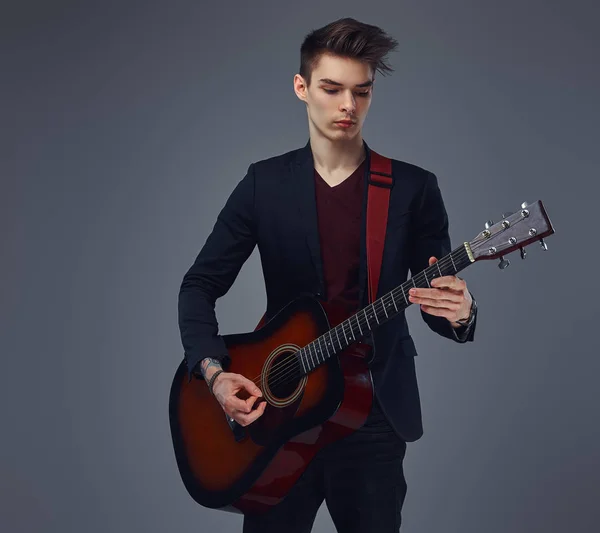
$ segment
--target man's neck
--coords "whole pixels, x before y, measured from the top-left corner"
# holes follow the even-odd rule
[[[333,142],[321,136],[311,134],[310,143],[316,170],[328,175],[333,175],[356,169],[364,159],[366,155],[361,134],[346,142]]]

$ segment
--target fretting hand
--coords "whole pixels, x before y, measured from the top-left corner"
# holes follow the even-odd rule
[[[432,315],[444,317],[449,320],[452,326],[456,328],[461,326],[456,320],[466,319],[470,316],[472,301],[472,297],[468,290],[466,282],[462,279],[455,276],[443,276],[438,278],[434,278],[430,283],[431,288],[413,288],[409,290],[409,299],[412,303],[420,304],[423,311]],[[433,265],[438,259],[432,256],[429,260],[429,266]]]

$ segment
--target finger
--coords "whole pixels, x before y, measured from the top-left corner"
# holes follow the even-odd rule
[[[226,399],[223,406],[228,413],[232,413],[238,411],[244,413],[249,413],[251,410],[251,406],[248,406],[246,402],[233,394]]]
[[[243,388],[250,394],[256,396],[262,396],[262,393],[255,383],[241,375],[238,374],[236,380],[239,385]]]
[[[437,262],[437,258],[435,256],[431,256],[429,259],[429,266],[430,266],[436,262]]]
[[[429,283],[433,287],[444,287],[451,288],[457,290],[463,290],[466,286],[466,282],[460,278],[453,276],[444,276],[435,278]]]
[[[258,399],[259,399],[258,396],[250,396],[245,400],[244,401],[246,405],[250,410],[250,413],[253,407],[253,406]]]
[[[454,316],[455,311],[449,310],[450,309],[439,308],[431,306],[422,305],[421,308],[423,311],[429,314],[446,318],[450,320],[452,316]]]
[[[234,419],[243,426],[246,426],[250,424],[260,417],[264,412],[266,408],[267,402],[263,400],[257,408],[257,409],[248,414],[237,412],[235,414]]]
[[[460,303],[464,297],[462,292],[455,291],[451,289],[427,289],[423,288],[421,289],[411,289],[409,292],[410,300],[415,303],[430,303],[435,300],[448,301],[455,303]]]
[[[423,306],[441,309],[445,309],[452,312],[456,312],[460,307],[460,303],[451,302],[447,300],[436,300],[426,299],[420,298],[418,303]]]

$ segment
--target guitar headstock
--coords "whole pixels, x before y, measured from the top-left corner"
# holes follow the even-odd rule
[[[543,238],[555,233],[551,222],[541,201],[539,200],[531,204],[523,203],[520,210],[514,213],[502,215],[502,220],[495,224],[490,221],[486,222],[485,229],[476,236],[469,244],[474,261],[500,258],[499,268],[503,269],[511,263],[502,257],[519,249],[523,260],[526,255],[525,247],[538,240],[543,249],[548,250]]]

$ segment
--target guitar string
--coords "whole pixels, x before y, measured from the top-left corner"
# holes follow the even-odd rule
[[[389,303],[390,295],[395,308],[395,296],[402,294],[405,298],[405,292],[401,286],[415,279],[419,285],[425,280],[430,281],[425,272],[435,267],[436,263],[439,263],[440,269],[448,267],[455,259],[459,262],[465,259],[467,252],[464,245],[453,258],[452,252],[437,262],[424,269],[416,275],[371,304],[376,315],[378,314],[376,303],[380,303],[385,310],[387,298]],[[274,365],[270,373],[269,387],[273,387],[280,384],[289,377],[295,376],[296,372],[303,364],[295,355],[300,352],[295,352]],[[329,333],[331,341],[331,346],[335,349],[335,345],[331,332],[327,332],[304,346],[301,350],[305,350],[307,346],[313,344],[317,345],[322,356],[324,350],[321,347],[323,341],[327,347],[326,335]],[[344,336],[347,330],[346,325],[347,322],[349,332],[353,333],[351,317],[329,330],[336,330],[341,325]],[[359,314],[360,310],[352,316],[359,317],[355,319],[360,329],[366,324],[369,330],[371,327],[367,319],[362,319]],[[470,244],[472,249],[477,248],[479,244],[489,239],[484,237],[474,239]],[[328,355],[321,363],[315,349],[315,356],[318,362],[315,368],[332,355]],[[252,380],[257,386],[262,379],[262,374]],[[352,334],[353,341],[349,345],[357,341],[356,337]],[[415,302],[410,302],[406,308],[407,308]],[[342,351],[346,348],[341,348],[337,351]],[[337,341],[341,346],[341,341]],[[470,261],[467,266],[472,263]],[[366,307],[361,310],[366,310]],[[305,359],[308,363],[308,358]]]
[[[283,380],[294,375],[299,368],[303,363],[299,362],[296,356],[298,352],[294,352],[280,362],[275,364],[272,369],[270,373],[269,386],[272,387],[281,384]],[[399,294],[393,294],[400,291],[404,292],[400,286],[376,301],[381,304],[384,309],[386,306],[385,300],[388,299],[388,303],[390,301],[394,302],[394,296],[397,296]],[[311,341],[309,344],[317,343],[322,356],[324,350],[321,347],[323,341],[327,347],[327,340],[320,341],[320,339],[325,339],[328,332]],[[350,319],[347,319],[341,323],[343,332],[345,335],[346,329],[345,323],[348,323],[351,332],[353,331]],[[362,319],[361,317],[360,322],[356,319],[359,324],[363,325],[367,324],[369,328],[371,327],[367,319]],[[320,365],[323,362],[329,357],[331,357],[330,353],[321,363],[315,349],[315,355],[317,359],[318,363],[315,367]],[[254,379],[253,382],[258,385],[262,378],[262,375]],[[335,345],[332,337],[330,333],[331,343],[335,351]],[[373,305],[373,309],[378,316],[379,312],[377,310],[377,306]],[[457,253],[457,261],[464,260],[465,257],[459,258]],[[425,271],[423,271],[413,278],[410,279],[417,279],[419,275]],[[356,342],[357,339],[354,337],[352,342]],[[428,279],[426,275],[423,273],[424,278]],[[340,324],[331,329],[336,329]],[[412,301],[407,307],[412,305]],[[394,295],[390,298],[390,294]],[[356,314],[360,313],[360,309]],[[341,348],[338,352],[343,350]],[[442,263],[441,259],[439,263]],[[301,350],[303,350],[307,347],[305,347]],[[419,280],[419,285],[421,282]],[[376,302],[373,302],[374,305]],[[465,252],[466,255],[466,249]]]
[[[395,301],[394,298],[402,293],[404,298],[406,293],[401,286],[413,280],[419,286],[423,281],[431,279],[424,273],[430,268],[435,268],[436,263],[439,263],[440,270],[450,266],[455,259],[458,262],[464,260],[467,253],[464,246],[456,256],[451,258],[451,254],[420,272],[419,273],[371,304],[375,313],[379,315],[381,309],[377,311],[377,302],[383,308],[387,307],[386,302]],[[302,364],[295,355],[299,352],[294,352],[273,366],[270,373],[269,386],[271,387],[281,384],[282,379],[285,379],[295,372]],[[322,343],[328,344],[324,337],[330,332],[327,332],[312,341],[300,350],[303,350],[311,344],[317,344],[322,355],[324,350],[321,347]],[[368,329],[372,329],[367,318],[363,319],[360,315],[361,309],[354,315],[361,331],[363,326],[367,325]],[[347,330],[346,323],[348,324],[349,331],[353,332],[351,318],[342,321],[342,332],[345,334]],[[259,375],[251,381],[258,385],[262,379],[262,375]],[[356,337],[352,334],[353,342],[356,342]],[[339,324],[330,330],[338,329]],[[362,309],[364,315],[367,307]],[[315,350],[315,355],[318,362],[319,360]],[[332,339],[332,346],[336,349]],[[308,358],[304,359],[308,362]]]
[[[299,352],[295,352],[286,357],[274,365],[270,374],[271,378],[268,383],[270,387],[281,384],[283,380],[293,376],[293,380],[297,378],[296,374],[300,367],[305,365],[300,362],[296,356]],[[328,332],[330,336],[331,344],[336,354],[346,348],[341,348],[341,343],[338,336],[338,344],[340,344],[340,349],[336,350],[334,341],[330,331],[335,330],[337,336],[337,328],[341,325],[344,336],[348,345],[357,342],[350,317],[341,323],[335,326],[329,331],[315,339],[300,351],[305,350],[307,346],[317,343],[322,356],[323,352],[322,343],[325,342],[325,351],[328,343],[326,337]],[[396,308],[395,297],[401,294],[405,297],[404,291],[402,287],[402,285],[394,289],[382,297],[372,304],[374,312],[378,316],[380,312],[377,309],[376,303],[381,304],[383,310],[390,305],[390,294],[391,296],[391,301]],[[456,258],[449,259],[452,254],[448,254],[446,258],[443,258],[438,262],[445,267],[449,265],[448,260],[452,261],[455,259],[459,262],[463,261],[467,253],[464,247],[459,251],[456,252]],[[410,279],[417,279],[422,275],[426,281],[430,280],[424,273],[429,269],[434,267],[435,263]],[[355,319],[358,324],[363,325],[367,324],[369,328],[371,327],[367,319]],[[324,362],[328,358],[332,355],[328,353],[326,358],[321,362],[315,350],[315,356],[318,362],[315,368]],[[348,326],[348,331],[353,334],[349,337],[353,340],[348,344],[346,333],[347,330],[346,325]],[[487,239],[479,239],[479,241],[476,239],[470,244],[477,245]],[[257,386],[263,376],[258,376],[253,381]],[[309,355],[312,363],[312,356],[309,351]],[[360,310],[354,316],[359,316]],[[413,302],[412,302],[405,307],[409,307]],[[308,364],[308,358],[304,359]],[[418,281],[419,285],[423,280]],[[467,267],[462,267],[459,271],[463,269]],[[455,273],[459,272],[455,268]],[[304,357],[300,353],[300,358]],[[471,264],[470,260],[467,266]],[[430,278],[435,280],[435,277]],[[409,283],[411,280],[407,280]],[[388,300],[386,304],[386,299]]]
[[[296,352],[286,357],[280,362],[275,364],[270,374],[272,378],[269,383],[270,387],[280,384],[283,380],[293,376],[296,379],[295,375],[299,369],[301,365],[304,367],[303,362],[305,359],[308,362],[308,358],[303,359],[302,363],[299,362],[296,354],[300,352]],[[379,303],[385,311],[385,307],[389,307],[390,303],[389,304],[390,293],[392,296],[392,302],[396,308],[394,296],[398,296],[398,292],[402,292],[404,297],[404,291],[402,285],[382,297],[375,302],[373,302],[373,309],[377,315],[381,312],[377,310],[376,303]],[[309,345],[312,344],[317,343],[322,356],[323,354],[322,342],[325,342],[325,350],[327,350],[328,341],[325,339],[328,332],[330,336],[331,345],[337,353],[346,348],[341,348],[341,342],[338,336],[338,344],[340,344],[340,349],[336,350],[333,337],[329,331],[309,343]],[[354,333],[350,317],[342,322],[342,331],[345,336],[346,330],[346,322],[348,326],[351,333]],[[463,252],[467,253],[464,248],[457,254],[456,261],[461,261],[465,259]],[[426,269],[423,271],[416,275],[413,279],[417,280],[421,274],[427,281],[428,279],[425,273]],[[318,366],[332,355],[328,353],[326,358],[321,362],[315,350],[315,355],[319,364],[315,365]],[[445,262],[447,267],[450,256],[448,256],[448,259],[443,258],[439,263],[443,265]],[[363,325],[366,323],[370,327],[368,320],[363,321],[362,317],[359,322],[358,318],[356,322]],[[257,380],[260,381],[263,376],[259,376],[253,381],[258,385]],[[337,328],[341,325],[339,324],[330,330],[336,330],[336,337],[337,335]],[[357,340],[352,334],[351,336],[353,343]],[[309,355],[312,362],[312,357],[309,351]],[[427,268],[431,268],[435,265],[432,265]],[[476,244],[475,239],[472,244]],[[420,279],[419,284],[423,281]],[[459,256],[463,254],[463,258]],[[301,353],[299,357],[303,357]],[[407,307],[411,305],[412,301]],[[467,265],[471,264],[470,261]],[[386,304],[386,298],[388,301]]]

